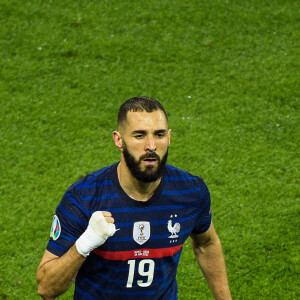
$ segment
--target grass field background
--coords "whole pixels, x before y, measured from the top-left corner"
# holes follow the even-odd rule
[[[169,163],[203,177],[211,191],[213,219],[223,245],[233,299],[299,299],[299,68],[299,1],[220,1],[187,0],[161,1],[0,1],[0,112],[1,128],[0,169],[1,173],[0,192],[0,299],[39,299],[36,289],[35,272],[46,246],[55,208],[67,187],[87,173],[117,161],[120,156],[112,141],[112,132],[116,127],[116,116],[119,105],[127,99],[137,95],[145,95],[159,99],[169,113],[169,122],[173,132],[169,158]],[[185,244],[178,273],[179,299],[213,299],[194,260],[189,241]],[[72,299],[72,289],[60,298]]]

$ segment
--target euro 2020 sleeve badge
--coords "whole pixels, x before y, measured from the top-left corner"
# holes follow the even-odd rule
[[[50,236],[54,241],[58,239],[60,235],[61,231],[61,227],[59,219],[56,215],[54,215],[51,228],[50,235]]]

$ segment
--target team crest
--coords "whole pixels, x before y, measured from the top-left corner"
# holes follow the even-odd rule
[[[168,226],[167,224],[168,231],[172,234],[167,238],[174,239],[179,237],[178,234],[180,231],[181,227],[180,223],[176,222],[174,223],[176,224],[172,224],[172,220],[168,220]],[[176,218],[177,216],[175,213],[174,217]],[[171,215],[170,218],[173,218],[173,215]]]
[[[148,241],[150,237],[150,222],[146,221],[138,221],[140,222],[135,222],[133,228],[133,238],[137,243],[141,245]]]
[[[61,231],[61,227],[59,219],[56,215],[54,215],[52,224],[50,233],[50,237],[54,240],[57,240],[59,238]]]

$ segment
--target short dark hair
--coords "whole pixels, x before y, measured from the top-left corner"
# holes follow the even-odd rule
[[[118,119],[117,123],[118,127],[123,123],[126,121],[127,113],[129,111],[136,112],[140,112],[145,111],[150,113],[151,112],[159,110],[163,111],[168,122],[168,118],[165,110],[161,103],[157,100],[149,97],[143,96],[138,96],[127,100],[120,106],[118,114]]]

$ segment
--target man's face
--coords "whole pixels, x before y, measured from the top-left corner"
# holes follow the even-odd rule
[[[127,112],[127,120],[122,129],[122,153],[127,166],[133,176],[142,182],[154,182],[162,176],[167,159],[171,132],[168,128],[167,120],[163,112],[159,110],[148,113],[146,111],[140,112]]]

